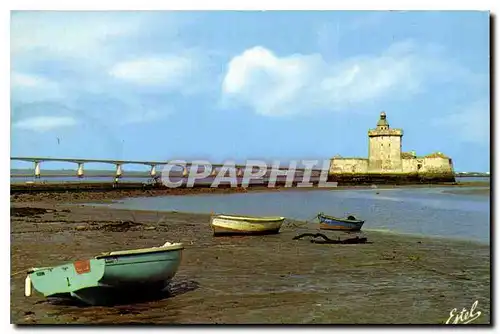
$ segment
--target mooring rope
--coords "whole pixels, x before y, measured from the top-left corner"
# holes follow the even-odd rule
[[[29,271],[25,269],[14,273],[9,276],[13,277],[16,276],[22,273],[26,274],[26,273]]]
[[[356,237],[342,240],[339,237],[337,240],[331,239],[325,235],[321,233],[305,233],[294,237],[293,240],[298,240],[304,237],[311,237],[314,239],[310,240],[311,243],[324,244],[348,244],[367,243],[367,238],[365,237],[359,238],[357,235]],[[323,238],[323,240],[316,240],[313,238]]]
[[[316,214],[311,218],[310,218],[305,221],[301,223],[296,223],[298,222],[290,221],[287,217],[285,220],[286,224],[287,222],[287,227],[298,228],[305,226],[312,222],[313,220],[317,218],[317,214]]]

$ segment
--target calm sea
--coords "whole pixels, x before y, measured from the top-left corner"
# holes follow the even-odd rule
[[[443,192],[452,188],[412,188],[327,191],[292,191],[272,193],[259,193],[220,195],[171,196],[128,199],[112,205],[112,207],[148,210],[182,211],[206,213],[214,212],[236,214],[261,215],[278,215],[306,221],[320,211],[333,215],[342,216],[350,213],[367,221],[363,228],[424,235],[450,237],[473,240],[489,243],[490,221],[490,199],[488,195],[452,194]],[[111,176],[79,178],[73,177],[43,177],[35,182],[111,182],[115,179]],[[491,178],[477,177],[457,177],[457,182],[489,182]],[[125,177],[119,182],[147,182],[149,177]],[[23,183],[27,181],[34,181],[34,177],[11,177],[11,183]],[[474,189],[467,186],[467,190]]]
[[[177,211],[204,213],[214,212],[218,213],[252,215],[276,215],[301,220],[308,220],[319,212],[340,216],[351,214],[366,221],[363,230],[379,230],[392,232],[456,238],[489,243],[490,235],[490,195],[459,194],[461,190],[476,189],[471,187],[458,189],[453,188],[457,193],[450,194],[445,192],[453,189],[449,187],[443,188],[403,188],[393,189],[325,190],[245,193],[247,194],[176,196],[133,198],[118,201],[108,205],[114,208],[121,208],[142,210]]]

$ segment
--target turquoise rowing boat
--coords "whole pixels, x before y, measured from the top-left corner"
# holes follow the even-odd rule
[[[363,225],[365,221],[356,219],[354,216],[349,216],[346,218],[342,218],[330,216],[326,215],[320,212],[317,216],[320,223],[320,229],[327,230],[334,230],[355,231],[359,231]]]
[[[98,305],[113,303],[116,299],[132,292],[160,292],[166,288],[176,273],[181,262],[183,246],[181,243],[167,243],[162,246],[142,249],[118,251],[101,254],[91,259],[69,263],[53,267],[33,268],[28,271],[25,287],[25,295],[29,297],[32,293],[31,286],[46,297],[53,298],[75,298],[87,304]]]

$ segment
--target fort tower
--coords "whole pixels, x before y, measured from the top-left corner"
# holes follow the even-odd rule
[[[369,148],[368,158],[335,156],[331,160],[329,172],[330,180],[348,184],[401,183],[428,183],[455,182],[452,159],[440,152],[436,152],[425,156],[417,156],[416,152],[402,152],[402,142],[403,130],[390,128],[385,112],[381,112],[376,128],[368,130]]]
[[[403,130],[390,128],[385,112],[380,112],[380,118],[375,129],[368,130],[369,144],[368,171],[377,173],[384,172],[402,172],[403,170],[401,153],[402,151],[402,142]]]

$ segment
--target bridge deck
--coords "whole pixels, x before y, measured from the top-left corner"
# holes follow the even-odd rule
[[[163,161],[148,161],[126,160],[91,159],[69,158],[57,158],[35,157],[11,157],[11,160],[17,161],[34,162],[58,162],[81,163],[104,163],[117,165],[130,164],[139,164],[153,166],[158,166],[170,164],[175,164],[180,167],[184,167],[183,166],[182,162],[176,163],[179,160]],[[219,168],[224,166],[224,164],[209,164],[214,168]],[[237,168],[244,168],[248,165],[239,164],[233,165]],[[313,172],[319,172],[323,170],[319,168],[314,168],[309,170]],[[305,171],[305,168],[296,168],[295,171]],[[191,162],[187,162],[186,167],[191,167],[193,163]],[[279,167],[278,170],[287,170],[290,168]],[[196,165],[201,167],[204,165]]]

